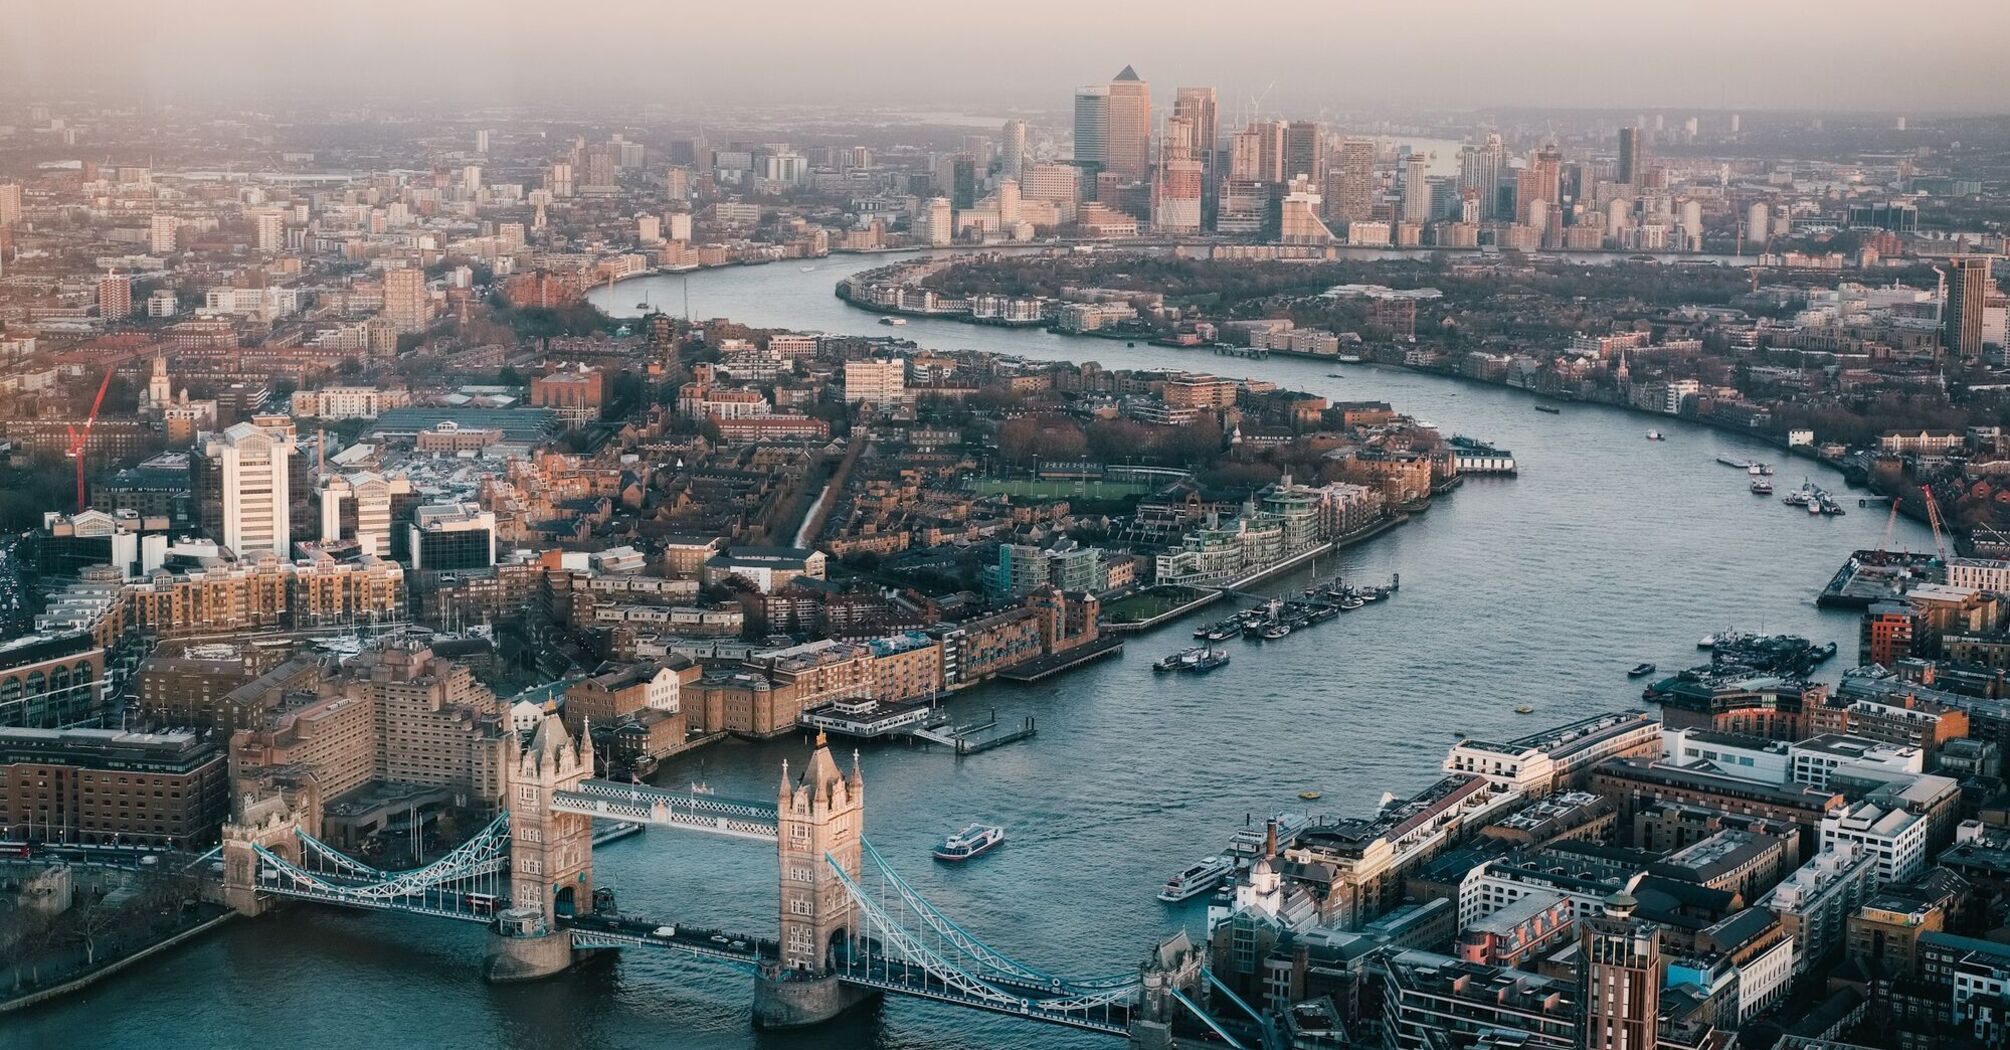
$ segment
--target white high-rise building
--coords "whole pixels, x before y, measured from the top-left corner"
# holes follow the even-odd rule
[[[263,252],[274,252],[282,250],[285,245],[282,213],[275,211],[260,211],[255,214],[256,250]]]
[[[203,455],[216,464],[223,544],[240,555],[258,551],[270,551],[284,558],[290,555],[289,486],[289,459],[295,448],[295,435],[290,425],[263,426],[240,422],[219,433],[204,434]]]
[[[476,132],[475,148],[477,153],[486,154],[490,152],[490,140],[491,132],[487,129],[481,129]]]
[[[1017,180],[1023,169],[1027,145],[1027,124],[1024,120],[1012,119],[1003,124],[1000,159],[1002,177]]]

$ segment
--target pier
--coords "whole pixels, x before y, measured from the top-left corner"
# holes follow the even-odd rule
[[[1035,736],[1037,732],[1036,720],[1028,715],[1017,728],[1001,728],[993,708],[984,722],[944,727],[925,727],[912,732],[914,737],[952,748],[959,757],[976,754]]]
[[[1124,644],[1120,637],[1101,637],[1096,641],[1047,656],[1019,663],[997,673],[996,677],[1002,680],[1027,683],[1039,681],[1053,675],[1121,652]]]

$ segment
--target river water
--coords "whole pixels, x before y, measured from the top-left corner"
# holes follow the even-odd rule
[[[1409,792],[1431,781],[1455,730],[1504,736],[1639,702],[1623,671],[1642,660],[1672,671],[1695,659],[1697,637],[1727,626],[1799,633],[1842,645],[1831,678],[1855,651],[1855,617],[1817,609],[1811,600],[1850,549],[1877,544],[1886,515],[1874,506],[1824,520],[1749,494],[1743,473],[1713,462],[1718,454],[1779,460],[1769,447],[1696,426],[1584,405],[1540,415],[1520,393],[1391,369],[1290,360],[1251,360],[918,319],[899,332],[929,347],[970,348],[1120,367],[1173,366],[1260,377],[1336,399],[1387,399],[1401,410],[1514,450],[1519,479],[1474,479],[1409,524],[1319,564],[1318,573],[1404,579],[1400,596],[1274,643],[1230,642],[1234,662],[1208,677],[1154,677],[1149,661],[1190,641],[1183,625],[1133,640],[1123,656],[1032,686],[989,684],[953,701],[963,711],[1039,718],[1038,738],[967,759],[888,744],[864,752],[868,835],[921,890],[981,937],[1048,970],[1080,974],[1123,971],[1180,922],[1197,928],[1205,902],[1169,909],[1152,896],[1169,873],[1218,847],[1247,814],[1301,807],[1300,790],[1323,791],[1318,811],[1364,815],[1386,791]],[[744,976],[643,951],[554,981],[498,989],[479,979],[483,932],[453,922],[297,909],[232,927],[54,1005],[0,1019],[0,1047],[157,1047],[581,1047],[596,1050],[1115,1046],[1109,1039],[911,1001],[887,1001],[811,1033],[765,1034],[750,1030]],[[776,864],[772,848],[655,831],[608,846],[595,858],[598,882],[618,889],[622,910],[773,935]],[[692,317],[732,317],[754,325],[876,335],[894,332],[831,296],[836,278],[887,260],[839,256],[804,272],[797,263],[717,270],[687,278]],[[725,796],[772,797],[782,759],[802,760],[804,741],[722,744],[664,769],[659,784],[705,780]],[[978,862],[954,868],[929,861],[928,845],[975,818],[1008,825],[1008,845]],[[679,308],[687,279],[665,276],[601,291],[601,306],[623,315],[640,299]],[[1837,474],[1795,459],[1779,467],[1782,493],[1806,477],[1840,490]],[[1900,520],[1896,542],[1923,550],[1931,541],[1920,526]],[[1303,586],[1305,573],[1269,585],[1282,592]]]

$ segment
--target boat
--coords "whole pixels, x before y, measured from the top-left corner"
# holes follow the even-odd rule
[[[1514,709],[1515,713],[1524,715],[1534,713],[1534,708],[1529,705],[1519,705]]]
[[[1740,469],[1749,469],[1756,465],[1754,462],[1727,456],[1718,456],[1716,461],[1721,464]]]
[[[905,326],[907,322],[906,318],[892,317],[882,317],[879,323],[883,325],[892,326]]]
[[[651,307],[649,303],[646,299],[636,304],[635,308],[641,310],[647,310]]]
[[[1343,364],[1360,364],[1364,360],[1358,355],[1342,354],[1335,357],[1336,361]]]
[[[1753,463],[1747,467],[1748,475],[1755,477],[1761,476],[1762,472],[1759,464]]]
[[[1628,678],[1639,678],[1653,673],[1656,669],[1656,665],[1652,663],[1648,663],[1642,662],[1631,669],[1627,672]]]
[[[1551,414],[1561,414],[1561,409],[1557,406],[1541,403],[1537,403],[1534,407],[1536,411]]]
[[[816,266],[811,265],[807,266],[803,266],[799,268],[800,272],[806,273],[813,272],[818,268]]]
[[[1310,801],[1317,800],[1322,797],[1322,793],[1315,790],[1305,790],[1298,793],[1298,797],[1303,800]]]
[[[1366,603],[1361,597],[1350,595],[1341,600],[1338,607],[1341,611],[1353,611],[1362,608]]]
[[[1774,469],[1770,464],[1760,463],[1759,470],[1762,475],[1769,476],[1773,475]]]
[[[1209,649],[1201,656],[1177,669],[1189,673],[1205,673],[1219,668],[1230,662],[1230,656],[1225,650]]]
[[[1222,856],[1210,856],[1184,869],[1170,878],[1157,896],[1160,901],[1168,903],[1179,903],[1208,892],[1234,871],[1234,861]]]
[[[1328,378],[1344,378],[1343,374],[1336,372],[1331,372],[1326,374]]]
[[[1262,628],[1259,632],[1259,636],[1264,640],[1277,640],[1288,636],[1292,630],[1290,624],[1276,623]]]
[[[1168,672],[1168,670],[1184,670],[1184,666],[1202,658],[1209,650],[1204,646],[1194,646],[1194,648],[1188,648],[1152,664],[1152,670],[1159,672]]]
[[[1653,441],[1665,441],[1665,436],[1657,430],[1649,430],[1646,435],[1646,440]]]
[[[1773,491],[1773,484],[1762,476],[1751,480],[1749,487],[1752,494],[1763,496],[1771,495]]]
[[[947,837],[932,853],[938,861],[953,862],[962,862],[980,855],[1002,844],[1005,838],[1003,827],[973,823],[962,830]]]

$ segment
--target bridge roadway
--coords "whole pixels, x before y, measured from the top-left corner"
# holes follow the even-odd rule
[[[573,931],[574,945],[581,948],[646,947],[673,950],[739,965],[750,970],[762,963],[780,959],[779,943],[774,940],[742,936],[715,929],[611,915],[589,914],[560,917],[560,924]]]
[[[583,780],[575,790],[559,790],[552,793],[552,809],[609,819],[632,821],[749,840],[774,842],[777,834],[776,804],[722,798],[714,795],[672,791],[643,784],[626,784],[601,780]]]
[[[986,975],[985,982],[1005,992],[1022,996],[1009,1002],[974,994],[938,976],[919,964],[870,953],[867,957],[841,961],[836,971],[840,982],[1011,1016],[1033,1019],[1105,1034],[1128,1036],[1131,1004],[1119,1001],[1100,1008],[1099,1015],[1050,1008],[1049,999],[1072,998],[1066,994]]]

